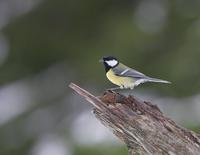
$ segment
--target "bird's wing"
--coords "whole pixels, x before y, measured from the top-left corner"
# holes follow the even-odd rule
[[[142,83],[148,82],[152,82],[167,83],[171,83],[171,82],[164,80],[153,78],[149,77],[142,73],[138,71],[128,67],[120,63],[119,65],[113,68],[113,72],[114,71],[116,75],[124,77],[131,77],[135,79],[134,87],[135,86],[137,86]]]
[[[128,67],[122,64],[119,64],[117,67],[113,68],[114,71],[116,75],[121,76],[127,77],[140,78],[138,79],[143,78],[148,77],[142,73],[138,71]]]

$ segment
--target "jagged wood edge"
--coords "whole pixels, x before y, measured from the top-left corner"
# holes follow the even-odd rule
[[[119,115],[123,114],[123,106],[118,108],[118,111],[111,110],[108,106],[97,97],[96,97],[78,86],[72,83],[69,86],[82,96],[94,106],[94,113],[95,115],[104,125],[113,129],[115,135],[121,139],[126,143],[129,150],[129,155],[131,155],[137,152],[138,149],[141,155],[142,154],[153,154],[146,149],[144,143],[143,145],[137,142],[139,142],[139,141],[136,136],[135,138],[133,133],[132,135],[133,143],[130,144],[130,140],[129,138],[127,142],[126,139],[127,134],[126,133],[124,137],[120,136],[120,132],[117,131],[120,130],[120,126],[116,126],[115,120],[119,120],[121,118],[117,116],[121,116]],[[176,130],[178,130],[184,134],[184,137],[190,140],[190,142],[199,147],[200,142],[199,137],[200,139],[199,135],[191,131],[189,131],[177,125],[176,123],[169,119],[163,116],[159,109],[160,108],[158,108],[150,103],[146,102],[142,102],[149,106],[153,109],[153,111],[148,111],[148,113],[157,119],[159,119],[162,121],[163,119],[173,126]],[[158,111],[158,116],[156,112],[156,114],[155,116],[154,111],[155,110]],[[122,132],[128,131],[130,130],[122,129]],[[169,130],[170,131],[171,130],[170,128],[168,129],[168,125],[164,127]],[[118,117],[111,120],[112,118],[109,116],[116,117]],[[106,115],[110,113],[111,115],[108,116]],[[166,125],[164,121],[164,123],[163,125]],[[127,110],[128,110],[128,108],[124,109]],[[135,101],[138,102],[140,101]]]

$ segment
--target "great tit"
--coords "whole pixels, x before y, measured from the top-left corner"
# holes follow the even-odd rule
[[[98,60],[103,63],[105,68],[107,78],[114,84],[120,87],[115,88],[111,88],[111,90],[120,89],[132,89],[137,86],[143,83],[148,82],[168,83],[172,83],[171,82],[155,78],[152,78],[145,75],[119,62],[116,57],[110,56],[106,56],[108,57],[103,57],[102,59]]]

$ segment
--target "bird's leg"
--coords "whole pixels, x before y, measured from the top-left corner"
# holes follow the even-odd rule
[[[134,90],[134,85],[131,87],[130,88],[128,95],[129,96],[133,96],[131,95],[133,88]]]
[[[108,90],[112,91],[117,90],[122,88],[120,87],[116,87],[112,88],[106,89],[107,90],[110,91]]]

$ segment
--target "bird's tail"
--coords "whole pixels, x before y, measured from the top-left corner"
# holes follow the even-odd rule
[[[168,81],[155,78],[148,77],[147,80],[150,82],[165,83],[170,84],[172,83]]]

